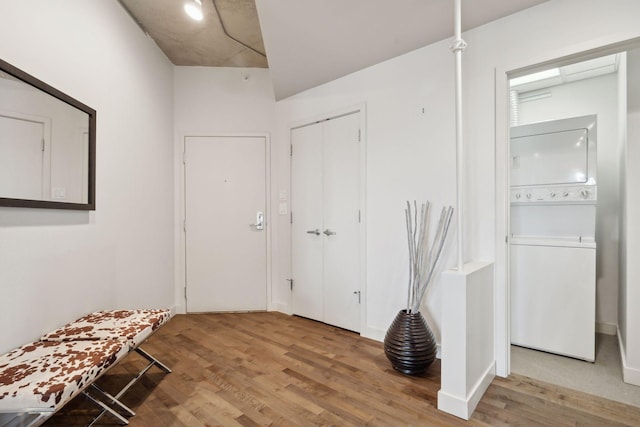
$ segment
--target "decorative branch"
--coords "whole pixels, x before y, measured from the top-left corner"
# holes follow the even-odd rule
[[[405,212],[409,254],[409,280],[407,306],[407,313],[419,311],[419,307],[428,287],[434,279],[434,274],[442,253],[453,214],[453,207],[442,209],[435,236],[430,248],[428,239],[429,233],[430,202],[422,203],[419,216],[416,200],[411,204],[408,200]]]

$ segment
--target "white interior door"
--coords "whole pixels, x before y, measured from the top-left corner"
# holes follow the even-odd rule
[[[262,137],[185,137],[185,200],[186,222],[185,226],[186,274],[186,295],[188,312],[267,310],[266,206],[266,139]],[[256,225],[261,214],[263,227]]]
[[[292,312],[297,314],[357,332],[360,328],[360,240],[359,139],[360,115],[355,113],[292,130],[292,211],[293,215],[292,236],[292,275],[294,282],[292,293]]]
[[[360,257],[359,196],[359,137],[360,119],[359,114],[352,114],[324,122],[324,188],[323,201],[324,223],[323,233],[324,245],[324,322],[350,330],[359,331],[360,319],[360,284],[359,261]]]
[[[43,185],[45,180],[44,155],[44,123],[26,120],[15,117],[0,115],[0,197],[38,200],[43,200],[48,196]]]
[[[293,280],[292,303],[293,313],[323,322],[323,239],[323,184],[322,158],[323,154],[323,127],[319,125],[312,125],[292,130],[292,150],[295,154],[295,160],[292,160],[292,177],[291,192],[292,212],[295,217],[292,226],[292,274]]]

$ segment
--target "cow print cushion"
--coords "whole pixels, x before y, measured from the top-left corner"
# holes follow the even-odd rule
[[[128,348],[125,342],[118,340],[96,340],[90,341],[48,342],[41,341],[28,344],[0,356],[0,412],[19,412],[29,409],[41,411],[55,411],[76,395],[85,387],[102,375],[105,371],[128,353]]]
[[[134,348],[138,346],[156,330],[170,319],[170,311],[166,309],[142,309],[140,310],[125,310],[99,311],[85,316],[58,329],[42,336],[41,340],[50,341],[92,340],[103,339],[125,339]]]

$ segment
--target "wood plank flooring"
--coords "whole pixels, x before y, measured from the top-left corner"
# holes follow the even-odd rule
[[[144,344],[143,348],[172,368],[174,373],[165,374],[155,367],[122,398],[138,414],[130,419],[131,426],[347,426],[487,426],[640,426],[640,409],[514,375],[506,379],[498,378],[492,383],[471,419],[467,422],[437,410],[437,393],[440,387],[440,364],[437,359],[427,373],[419,377],[406,377],[394,371],[386,360],[381,343],[362,338],[357,334],[306,319],[275,313],[227,313],[221,314],[177,315]],[[82,398],[78,398],[49,420],[45,426],[68,426],[85,425],[99,412]],[[102,378],[99,384],[108,391],[116,391],[146,363],[136,354],[131,354]],[[116,420],[106,414],[97,425],[117,425]]]

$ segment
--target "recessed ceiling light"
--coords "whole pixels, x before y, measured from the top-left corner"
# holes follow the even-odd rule
[[[185,11],[189,17],[197,21],[201,21],[203,18],[202,5],[201,0],[188,0],[184,6]]]
[[[560,70],[557,68],[547,70],[527,75],[515,78],[510,80],[510,86],[516,86],[546,79],[560,76]]]

